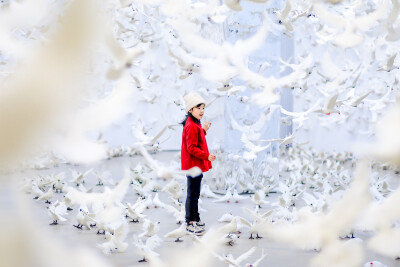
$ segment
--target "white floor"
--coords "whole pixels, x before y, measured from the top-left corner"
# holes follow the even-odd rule
[[[132,243],[133,235],[142,233],[142,223],[129,223],[129,232],[127,240],[129,244],[127,252],[104,255],[96,245],[104,242],[104,235],[96,235],[97,229],[87,230],[80,230],[72,226],[76,223],[77,206],[66,217],[67,221],[54,226],[48,224],[52,222],[47,213],[47,205],[43,201],[33,200],[31,195],[24,195],[32,203],[34,218],[50,232],[52,236],[71,246],[82,245],[92,249],[100,256],[114,266],[148,266],[148,263],[137,263],[141,258],[136,251],[136,247]],[[244,228],[236,245],[231,246],[225,245],[217,252],[221,255],[232,254],[235,258],[252,247],[257,247],[255,253],[241,264],[251,263],[260,257],[263,250],[267,255],[259,266],[285,266],[289,267],[308,266],[311,258],[319,253],[315,251],[303,251],[272,241],[266,235],[261,239],[249,240],[249,235]],[[163,239],[162,245],[156,249],[162,259],[168,261],[173,257],[180,257],[185,254],[185,249],[192,247],[193,243],[192,237],[188,236],[183,238],[183,242],[177,243],[173,239],[163,238],[164,234],[178,227],[173,217],[164,210],[153,206],[144,213],[150,220],[159,222],[160,230],[158,235]],[[222,215],[229,212],[234,215],[247,216],[241,208],[246,207],[253,208],[254,205],[249,198],[238,203],[215,203],[210,199],[203,199],[202,207],[208,211],[201,213],[202,220],[207,224],[207,229],[214,228],[221,226],[217,221]],[[61,165],[54,169],[48,170],[32,171],[25,173],[28,177],[36,174],[66,171],[70,175],[69,167],[84,171],[93,166],[96,170],[108,170],[112,172],[114,181],[121,179],[124,167],[129,166],[134,167],[138,161],[138,157],[122,157],[104,161],[92,166],[71,166]],[[400,266],[400,261],[387,258],[373,253],[366,248],[365,262],[377,260],[390,266]],[[94,192],[102,192],[103,186],[95,186],[95,176],[90,176],[86,184],[86,188],[95,187]],[[3,211],[13,201],[7,198],[8,192],[3,191],[1,205]],[[127,194],[123,201],[133,203],[137,197],[132,188]],[[163,152],[155,156],[160,159],[169,159],[177,152]],[[226,266],[226,264],[211,256],[212,263],[207,266]],[[367,241],[369,233],[355,233],[355,236]],[[159,192],[160,199],[166,202],[168,196],[166,192]],[[54,194],[53,200],[62,199],[63,193]],[[277,194],[270,194],[269,199],[272,203],[277,197]],[[272,208],[267,205],[261,208],[266,211]],[[159,180],[160,185],[165,185],[168,181]],[[181,180],[183,186],[186,180]],[[192,266],[189,261],[186,266]],[[71,180],[67,177],[66,181]]]

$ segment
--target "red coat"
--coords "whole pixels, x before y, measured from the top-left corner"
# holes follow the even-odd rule
[[[201,124],[196,124],[190,116],[189,116],[183,129],[182,137],[181,158],[181,164],[182,170],[187,170],[195,166],[199,167],[203,172],[205,172],[212,168],[211,161],[208,160],[209,153],[205,136],[206,132],[201,126]]]

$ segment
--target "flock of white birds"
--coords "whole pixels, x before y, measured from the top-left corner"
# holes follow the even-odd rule
[[[74,225],[77,231],[94,231],[106,237],[97,247],[106,254],[122,253],[131,245],[153,266],[186,266],[189,259],[200,259],[190,266],[207,266],[208,259],[216,258],[228,266],[240,266],[257,249],[253,247],[240,256],[220,255],[219,246],[239,244],[238,233],[248,233],[250,238],[267,238],[272,241],[285,243],[300,249],[319,251],[309,264],[315,266],[362,266],[365,253],[363,240],[356,235],[361,232],[371,234],[366,242],[369,249],[395,262],[400,256],[399,200],[400,190],[390,185],[398,176],[400,165],[400,106],[398,49],[400,33],[398,0],[313,1],[231,0],[113,0],[99,4],[94,1],[62,0],[4,1],[0,2],[0,125],[0,160],[6,186],[13,178],[9,170],[52,168],[61,164],[83,164],[126,155],[144,158],[144,162],[125,170],[124,177],[115,182],[111,173],[93,169],[81,173],[74,168],[68,173],[38,175],[17,181],[19,189],[48,204],[49,224]],[[202,197],[215,198],[214,202],[239,202],[250,197],[253,204],[245,209],[247,216],[228,214],[215,219],[226,224],[215,229],[211,227],[203,237],[192,237],[195,242],[179,260],[158,258],[157,249],[165,238],[179,241],[188,234],[184,227],[184,185],[179,178],[199,173],[198,167],[185,172],[180,171],[179,161],[159,162],[152,154],[160,149],[160,138],[183,118],[184,96],[189,90],[196,90],[212,103],[217,99],[232,96],[249,106],[256,106],[261,110],[259,118],[252,123],[240,121],[227,111],[229,128],[240,132],[243,149],[237,152],[224,151],[222,144],[210,146],[218,158],[203,184]],[[45,240],[46,234],[36,230],[29,223],[13,223],[13,216],[27,222],[31,215],[22,200],[19,207],[21,214],[10,213],[0,232],[3,240],[8,241],[0,258],[10,267],[29,260],[40,266],[53,266],[55,257],[59,266],[108,266],[88,250],[71,259],[68,248]],[[347,152],[319,152],[295,140],[299,136],[306,137],[312,134],[312,121],[332,130],[345,124],[350,134],[369,136],[369,143],[359,143]],[[294,101],[302,105],[300,110],[290,111],[279,105],[283,123],[293,125],[293,133],[283,138],[264,139],[262,131],[279,99],[281,89],[293,90]],[[296,56],[286,61],[278,56],[273,60],[281,67],[274,76],[271,63],[256,61],[256,56],[269,38],[282,36],[293,40]],[[133,145],[109,147],[101,132],[125,116],[131,119]],[[149,206],[164,208],[180,226],[162,237],[158,236],[159,224],[146,218]],[[134,244],[126,243],[130,222],[143,224],[143,232],[134,233]],[[245,27],[234,21],[243,12],[252,17],[252,24]],[[233,42],[226,40],[226,30],[249,38],[238,38]],[[97,178],[96,190],[85,188],[85,179]],[[30,232],[32,242],[18,249],[13,246],[22,242]],[[244,266],[260,266],[267,255],[263,252],[258,260]],[[128,204],[124,199],[132,189],[138,198]],[[150,132],[161,120],[165,125],[152,136]],[[158,191],[168,194],[169,202],[160,200]],[[74,219],[65,219],[71,209],[77,212]],[[41,243],[47,248],[40,252],[34,245]],[[376,261],[364,266],[385,266]],[[276,142],[280,152],[270,150]],[[209,118],[222,116],[210,113]],[[45,149],[44,156],[36,156]]]

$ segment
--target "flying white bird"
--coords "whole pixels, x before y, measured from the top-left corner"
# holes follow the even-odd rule
[[[218,256],[218,259],[223,262],[227,263],[229,267],[240,267],[241,262],[245,260],[251,256],[251,254],[253,254],[256,249],[256,247],[253,247],[235,259],[231,254],[229,254],[225,256]]]
[[[250,141],[245,133],[243,133],[241,137],[241,141],[242,141],[246,149],[248,149],[248,151],[245,151],[243,154],[243,159],[248,160],[246,161],[252,160],[257,158],[257,154],[267,149],[272,145],[270,144],[269,144],[265,146],[258,146],[253,143]]]
[[[320,3],[313,3],[315,13],[321,21],[333,27],[338,28],[343,30],[343,32],[337,33],[334,38],[336,44],[345,48],[353,47],[359,44],[364,40],[364,36],[355,32],[360,31],[365,31],[369,29],[381,19],[385,17],[388,11],[389,7],[389,0],[384,0],[378,7],[376,10],[364,16],[345,17],[335,13],[329,11]]]
[[[339,113],[340,115],[340,111],[335,109],[336,103],[337,103],[338,93],[336,93],[332,95],[326,100],[325,106],[321,109],[315,110],[312,112],[327,114],[325,115],[329,115],[332,113]]]

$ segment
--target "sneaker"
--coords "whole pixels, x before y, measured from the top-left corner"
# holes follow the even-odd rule
[[[203,235],[205,231],[202,227],[198,226],[199,225],[195,222],[192,224],[187,224],[186,229],[189,232],[195,235]]]
[[[200,220],[196,222],[197,225],[201,227],[204,227],[205,225],[205,223]]]

